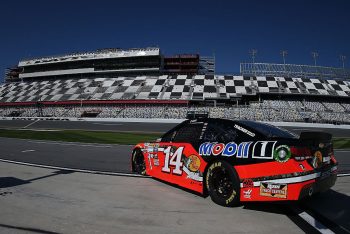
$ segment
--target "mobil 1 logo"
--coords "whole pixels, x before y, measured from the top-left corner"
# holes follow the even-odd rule
[[[277,141],[258,141],[254,143],[252,153],[252,158],[255,159],[273,159],[273,154]]]

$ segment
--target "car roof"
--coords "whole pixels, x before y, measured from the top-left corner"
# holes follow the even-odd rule
[[[230,122],[234,124],[238,124],[248,129],[253,130],[263,136],[271,138],[272,137],[294,138],[298,138],[298,136],[291,132],[285,129],[267,123],[249,120],[234,120],[219,118],[199,118],[195,120],[198,122],[204,121],[213,122]],[[194,120],[190,120],[188,121],[192,121]]]

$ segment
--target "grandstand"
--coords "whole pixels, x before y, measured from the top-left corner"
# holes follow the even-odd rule
[[[82,117],[117,118],[186,118],[188,111],[207,111],[211,117],[273,121],[323,122],[328,123],[350,123],[350,72],[345,69],[316,67],[312,66],[296,65],[264,64],[241,64],[241,75],[213,75],[215,60],[197,55],[178,55],[166,57],[161,54],[159,48],[147,48],[126,50],[116,49],[101,50],[89,53],[81,53],[20,61],[17,67],[7,71],[6,82],[0,86],[0,117],[67,117],[78,118]]]
[[[139,48],[125,49],[115,48],[103,49],[95,51],[53,56],[38,58],[32,58],[19,61],[18,65],[7,69],[5,79],[10,82],[25,81],[50,80],[59,79],[79,79],[84,78],[88,79],[126,76],[131,77],[143,75],[181,74],[213,74],[213,69],[215,66],[215,60],[211,57],[202,57],[198,54],[184,54],[169,56],[164,56],[158,47],[148,47],[146,48]]]

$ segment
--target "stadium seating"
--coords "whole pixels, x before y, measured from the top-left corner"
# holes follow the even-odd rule
[[[264,121],[304,121],[350,123],[350,104],[346,103],[350,95],[350,82],[345,80],[330,80],[295,78],[275,77],[218,76],[207,75],[164,75],[160,76],[149,76],[83,79],[62,79],[0,84],[0,103],[20,103],[33,102],[28,107],[0,106],[0,116],[7,117],[70,117],[79,118],[83,116],[106,118],[164,118],[185,119],[188,111],[203,111],[208,112],[210,117],[219,118],[242,119]],[[103,104],[95,105],[82,103],[91,100],[132,100],[136,101],[143,100],[183,100],[194,101],[217,100],[228,100],[246,95],[256,96],[260,94],[282,94],[295,95],[301,100],[300,95],[312,96],[315,101],[318,96],[322,102],[305,100],[301,101],[295,100],[272,100],[252,101],[244,105],[227,106],[210,107],[161,105],[121,104],[112,105]],[[81,105],[53,105],[65,101],[80,101]],[[336,97],[345,102],[323,101],[328,97]],[[50,105],[45,105],[45,102],[50,102]],[[40,102],[44,106],[37,106]]]
[[[265,93],[301,94],[329,96],[350,97],[350,81],[344,81],[293,78],[271,77],[258,77],[226,76],[182,75],[172,76],[164,75],[162,76],[151,76],[127,77],[109,78],[54,80],[50,80],[29,82],[9,83],[0,85],[0,102],[19,102],[42,101],[92,100],[109,100],[130,99],[149,100],[147,99],[170,100],[176,99],[181,100],[198,100],[227,98],[249,94],[256,94],[256,92]],[[277,107],[287,105],[283,102],[271,102],[266,104],[271,107]],[[308,103],[304,105],[308,108],[320,107],[324,109],[323,105],[316,106],[312,104]],[[339,105],[336,110],[340,110]],[[328,108],[332,111],[332,106]]]
[[[66,117],[77,118],[84,117],[84,113],[94,114],[94,117],[103,118],[146,118],[185,119],[188,111],[205,112],[209,113],[209,117],[216,118],[238,119],[262,121],[306,122],[343,123],[350,123],[350,113],[347,111],[339,112],[329,111],[325,109],[320,111],[314,111],[318,104],[306,104],[311,107],[310,109],[304,110],[293,108],[285,108],[286,101],[278,109],[275,105],[273,108],[264,106],[270,101],[264,101],[265,104],[257,108],[257,102],[250,106],[220,107],[195,107],[173,106],[169,105],[165,106],[137,105],[109,106],[76,106],[64,107],[60,106],[54,107],[23,107],[19,108],[9,107],[4,107],[0,108],[0,117]],[[323,103],[324,106],[333,106],[334,103]],[[347,104],[340,104],[338,105],[349,107]]]

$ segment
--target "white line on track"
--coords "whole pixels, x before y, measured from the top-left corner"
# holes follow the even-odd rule
[[[101,123],[91,123],[97,125],[110,126],[120,126],[125,124],[115,124]]]
[[[36,120],[33,122],[23,127],[24,128],[26,128],[34,124],[39,121],[41,120],[39,119],[37,120]]]
[[[28,129],[21,129],[24,130],[32,131],[43,132],[59,132],[63,130],[55,129],[38,129],[32,128],[34,129],[30,129],[26,128]]]
[[[298,215],[304,220],[308,223],[314,228],[318,231],[323,234],[333,234],[334,232],[329,229],[320,222],[310,215],[304,211],[304,212],[299,213]]]
[[[88,147],[105,148],[110,148],[113,146],[111,145],[92,144],[77,143],[69,142],[57,142],[41,141],[28,141],[29,143],[46,144],[58,145],[73,146]]]
[[[337,177],[345,177],[350,176],[350,173],[344,173],[342,174],[338,174]]]
[[[350,150],[336,150],[336,149],[333,151],[338,152],[350,152]]]
[[[0,162],[11,163],[17,164],[20,165],[30,166],[43,168],[57,170],[64,170],[68,171],[86,173],[95,174],[108,175],[119,176],[138,177],[149,178],[149,176],[146,176],[137,174],[127,173],[107,172],[90,170],[78,169],[62,167],[51,166],[38,164],[28,163],[15,161],[3,159],[0,159]]]
[[[20,151],[23,153],[30,152],[34,152],[36,150],[31,149]]]

